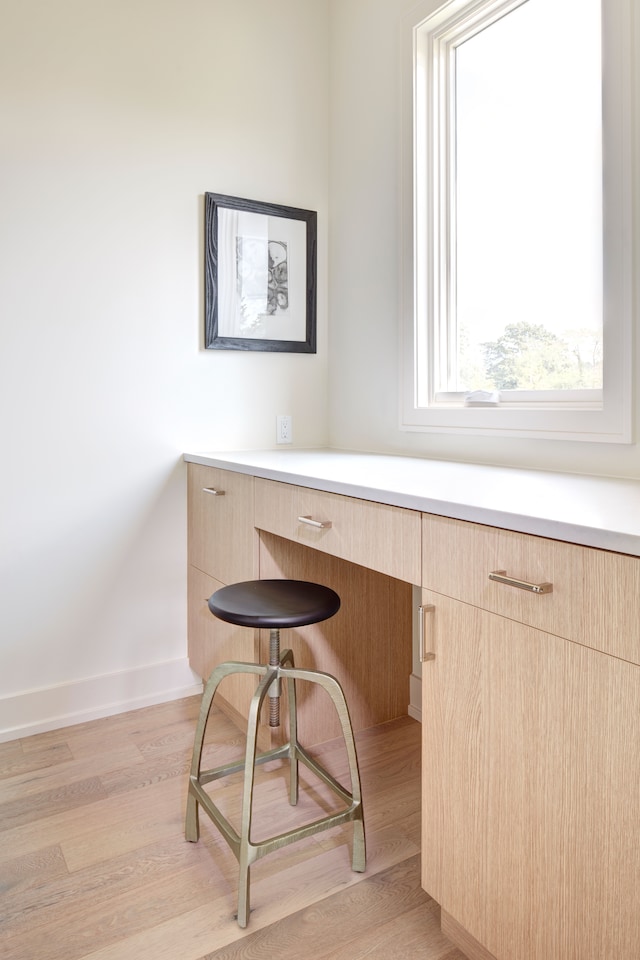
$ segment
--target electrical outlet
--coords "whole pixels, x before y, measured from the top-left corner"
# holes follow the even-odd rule
[[[292,419],[291,415],[277,415],[277,435],[276,440],[278,444],[287,443],[292,443]]]

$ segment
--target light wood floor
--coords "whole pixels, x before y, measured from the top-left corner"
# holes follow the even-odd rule
[[[183,822],[187,777],[198,699],[189,698],[0,745],[0,955],[6,960],[195,960],[280,957],[284,960],[380,960],[418,957],[422,960],[465,960],[440,932],[437,907],[419,887],[420,803],[420,725],[407,717],[363,732],[357,738],[363,785],[368,848],[368,872],[354,875],[350,868],[350,828],[340,827],[271,854],[252,867],[250,925],[242,932],[234,921],[237,863],[206,816],[201,815],[202,837],[196,845],[183,840]],[[297,818],[314,818],[335,799],[305,771],[298,808],[288,806],[284,769],[276,763],[260,768],[254,836],[281,831]],[[218,711],[205,748],[209,767],[242,750],[242,735]],[[217,800],[232,819],[238,807],[239,781],[234,777],[215,785]],[[341,741],[332,741],[315,750],[337,776],[347,766]]]

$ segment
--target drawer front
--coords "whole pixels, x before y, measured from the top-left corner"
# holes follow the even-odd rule
[[[422,582],[426,588],[545,631],[636,663],[640,663],[640,559],[567,543],[435,516],[423,515]],[[535,585],[552,584],[552,592],[537,593],[488,579],[493,571],[505,571],[507,577]]]
[[[197,464],[188,464],[188,545],[189,563],[225,584],[251,579],[254,575],[257,552],[257,541],[253,521],[253,477]]]
[[[255,494],[255,522],[257,528],[411,583],[420,584],[420,516],[418,512],[268,480],[256,479]]]

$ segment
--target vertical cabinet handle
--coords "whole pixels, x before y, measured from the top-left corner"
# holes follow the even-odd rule
[[[202,488],[202,492],[208,494],[215,496],[224,496],[226,491],[211,487],[206,487]]]
[[[419,656],[420,662],[435,660],[435,651],[426,648],[432,646],[427,641],[426,624],[425,619],[426,613],[434,613],[435,606],[431,604],[428,604],[419,606]]]

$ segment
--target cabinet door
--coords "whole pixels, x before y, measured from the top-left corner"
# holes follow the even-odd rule
[[[225,585],[253,578],[257,561],[257,536],[254,527],[253,477],[202,465],[189,463],[188,468],[188,549],[189,563]]]
[[[423,886],[447,912],[498,960],[636,960],[640,938],[640,667],[440,595],[425,591],[426,648],[436,656],[423,664]]]

